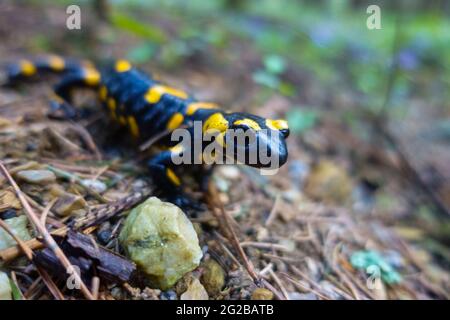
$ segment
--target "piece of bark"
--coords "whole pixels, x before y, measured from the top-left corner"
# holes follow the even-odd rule
[[[68,231],[66,238],[59,238],[61,248],[68,257],[68,258],[73,265],[79,267],[83,281],[88,281],[94,276],[98,276],[108,282],[128,282],[133,276],[136,269],[135,264],[118,254],[98,245],[93,239],[88,236],[78,232],[72,231]],[[45,249],[36,253],[35,262],[44,267],[51,273],[64,279],[69,275],[50,250]]]

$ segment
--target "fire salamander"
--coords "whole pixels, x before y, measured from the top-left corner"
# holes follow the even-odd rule
[[[228,129],[240,129],[246,133],[250,133],[255,139],[248,139],[235,146],[232,154],[237,158],[238,151],[243,151],[247,156],[258,151],[264,145],[271,158],[277,160],[278,167],[286,162],[288,154],[285,140],[289,134],[288,121],[267,119],[252,114],[236,112],[228,112],[221,109],[214,103],[199,101],[183,91],[166,85],[158,81],[134,67],[127,60],[119,60],[105,68],[98,68],[91,63],[78,61],[55,56],[48,56],[30,60],[25,59],[7,65],[6,71],[7,81],[11,84],[47,72],[62,74],[62,79],[54,86],[55,100],[50,103],[63,110],[68,117],[73,116],[77,111],[71,106],[73,89],[83,87],[95,90],[100,100],[112,119],[128,129],[133,137],[145,141],[163,132],[171,132],[176,129],[182,127],[192,131],[194,121],[201,121],[200,135],[195,135],[191,145],[173,142],[167,139],[161,141],[167,148],[149,160],[147,164],[155,183],[173,195],[169,200],[182,207],[192,207],[192,200],[182,192],[181,180],[174,170],[176,166],[172,160],[174,155],[182,155],[208,130],[214,130],[219,134],[215,137],[224,147],[225,133]],[[268,166],[257,157],[252,163],[246,157],[244,164],[259,168]],[[212,143],[201,140],[202,149]],[[208,176],[205,169],[203,176]]]

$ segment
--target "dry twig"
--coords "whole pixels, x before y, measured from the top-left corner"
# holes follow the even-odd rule
[[[13,187],[16,193],[16,195],[20,201],[28,218],[36,227],[39,232],[43,237],[44,243],[45,241],[47,247],[51,250],[60,261],[63,266],[67,269],[71,268],[72,265],[61,249],[47,230],[35,213],[24,196],[22,192],[17,184],[11,176],[1,161],[0,162],[0,169],[5,177]],[[90,300],[94,299],[91,293],[84,283],[79,275],[74,271],[73,276],[80,285],[80,289],[85,297]]]

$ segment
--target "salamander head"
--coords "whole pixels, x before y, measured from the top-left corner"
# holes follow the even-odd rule
[[[229,113],[217,112],[208,117],[204,122],[203,131],[211,129],[221,132],[216,138],[226,149],[227,156],[231,155],[237,162],[258,168],[277,168],[282,166],[287,161],[288,153],[285,139],[289,136],[289,130],[287,121],[267,119],[254,115],[246,113]]]

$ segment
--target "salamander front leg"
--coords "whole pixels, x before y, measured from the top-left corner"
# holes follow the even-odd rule
[[[76,119],[81,117],[80,111],[72,105],[72,94],[75,89],[84,87],[95,88],[98,86],[100,79],[100,74],[94,69],[82,69],[66,75],[54,88],[54,95],[50,103],[50,111],[49,116],[53,118],[62,119]]]
[[[163,151],[148,161],[148,167],[155,183],[163,192],[168,201],[173,203],[184,210],[193,210],[195,211],[204,210],[204,206],[185,194],[181,187],[181,181],[180,179],[173,170],[172,155],[176,152],[181,152],[178,148],[174,147],[166,151]]]

